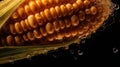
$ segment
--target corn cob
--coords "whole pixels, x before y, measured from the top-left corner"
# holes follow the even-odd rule
[[[46,45],[52,43],[52,44],[64,42],[74,40],[72,39],[76,39],[82,36],[87,36],[93,32],[99,27],[100,27],[103,22],[108,18],[112,11],[110,0],[105,0],[107,1],[101,0],[27,0],[22,4],[20,5],[6,22],[0,31],[0,42],[1,46],[6,46],[4,45],[11,46],[16,46],[37,45]]]

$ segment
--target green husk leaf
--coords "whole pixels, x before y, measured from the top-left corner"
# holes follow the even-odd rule
[[[4,24],[14,11],[24,0],[2,0],[4,1],[0,1],[0,29]]]
[[[26,58],[30,58],[34,56],[42,54],[46,54],[47,52],[51,50],[55,50],[61,47],[65,47],[68,48],[68,46],[72,43],[76,41],[76,39],[71,40],[73,41],[67,42],[63,42],[59,44],[51,44],[47,45],[33,46],[14,46],[6,47],[8,46],[4,47],[0,47],[0,64],[8,63],[13,62],[17,60],[25,59]]]

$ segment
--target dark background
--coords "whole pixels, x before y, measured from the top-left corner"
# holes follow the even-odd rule
[[[27,59],[25,59],[17,61],[10,63],[7,64],[37,64],[41,65],[44,64],[42,65],[53,64],[62,64],[71,63],[69,64],[73,63],[82,65],[80,64],[84,63],[95,62],[105,63],[105,65],[108,61],[109,62],[113,64],[119,64],[120,62],[120,54],[119,56],[120,52],[120,10],[119,8],[120,4],[120,0],[112,0],[116,5],[116,9],[113,15],[111,15],[111,16],[102,27],[98,30],[97,31],[94,35],[93,33],[92,36],[90,38],[82,40],[81,44],[79,45],[75,44],[71,44],[69,47],[69,49],[65,50],[64,48],[60,48],[57,50],[52,50],[48,52],[48,53],[44,55],[40,55]]]

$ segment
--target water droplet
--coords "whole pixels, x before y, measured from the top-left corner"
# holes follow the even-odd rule
[[[106,29],[106,23],[103,23],[103,24],[98,31],[102,32],[103,31]]]
[[[77,60],[78,58],[79,57],[73,56],[74,60]]]
[[[118,10],[120,7],[120,6],[116,4],[115,6],[115,10]]]
[[[84,40],[82,40],[81,43],[83,44],[87,41]]]
[[[31,55],[27,55],[26,57],[27,59],[31,59]]]
[[[74,55],[72,54],[74,54],[74,50],[70,50],[70,54]]]
[[[113,53],[118,53],[119,50],[117,48],[113,48]]]
[[[78,55],[83,55],[83,52],[80,50],[78,50]]]
[[[53,54],[52,56],[55,58],[57,58],[57,56]]]
[[[12,64],[14,64],[14,60],[10,60],[8,61]]]
[[[31,55],[27,55],[27,57],[26,57],[28,61],[29,61],[33,60],[31,59]]]

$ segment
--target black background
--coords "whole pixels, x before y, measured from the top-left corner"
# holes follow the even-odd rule
[[[71,65],[71,63],[79,64],[81,65],[82,63],[93,62],[105,63],[105,65],[108,61],[109,62],[113,64],[119,64],[120,62],[120,54],[119,56],[120,52],[120,11],[119,7],[120,3],[120,0],[112,0],[116,5],[116,10],[112,16],[111,14],[111,16],[102,27],[98,30],[97,31],[96,33],[91,35],[91,37],[82,41],[80,45],[75,44],[71,44],[69,47],[69,49],[65,50],[64,48],[60,48],[57,50],[52,50],[48,52],[48,53],[44,55],[40,55],[27,59],[25,59],[17,61],[10,63],[6,63],[9,64],[37,64],[41,65],[44,64],[42,65],[49,64],[65,64],[70,63]]]

